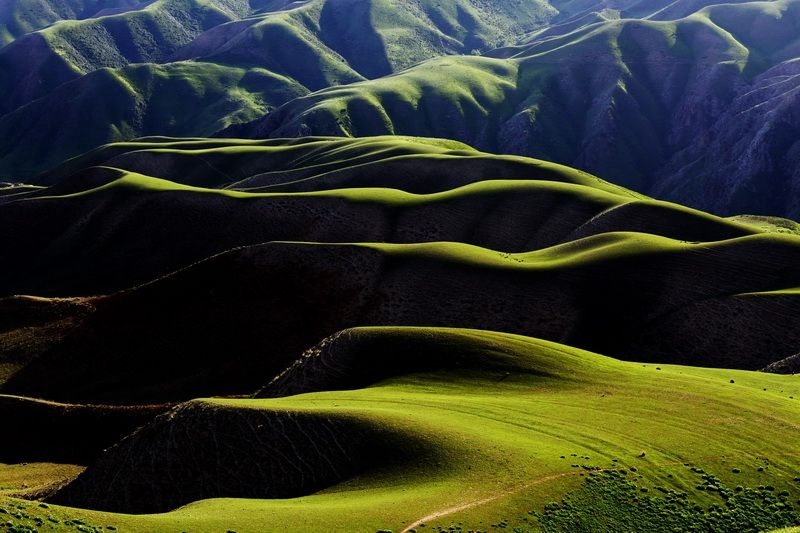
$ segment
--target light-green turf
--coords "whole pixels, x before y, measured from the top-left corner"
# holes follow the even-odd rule
[[[793,478],[800,472],[800,377],[725,370],[622,362],[554,343],[503,334],[458,330],[417,330],[443,343],[481,343],[486,350],[517,361],[520,372],[445,371],[397,377],[360,390],[323,392],[278,399],[250,400],[205,399],[224,408],[310,411],[336,417],[355,417],[393,432],[429,442],[441,452],[437,460],[425,463],[410,462],[369,473],[310,496],[280,500],[217,499],[197,502],[168,514],[132,516],[59,508],[42,509],[29,505],[28,514],[80,518],[93,525],[114,525],[122,531],[374,531],[384,528],[397,532],[423,521],[429,526],[463,523],[465,528],[485,529],[505,518],[512,526],[524,524],[522,518],[581,485],[583,470],[571,464],[616,468],[636,467],[640,487],[660,486],[687,491],[693,501],[708,504],[720,497],[695,489],[698,478],[684,462],[718,476],[725,485],[769,485],[799,493]]]

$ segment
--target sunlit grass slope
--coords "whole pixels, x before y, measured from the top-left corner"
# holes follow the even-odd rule
[[[45,509],[23,504],[25,516],[76,518],[91,525],[113,525],[121,531],[260,531],[276,529],[288,531],[422,531],[451,526],[467,529],[539,531],[537,513],[569,492],[602,503],[604,481],[595,489],[585,481],[601,469],[620,471],[637,486],[638,498],[663,497],[676,490],[692,505],[722,505],[740,488],[765,488],[792,504],[798,498],[798,426],[800,383],[795,377],[650,364],[624,363],[568,347],[527,338],[477,331],[386,328],[354,332],[358,335],[387,336],[381,350],[360,352],[359,358],[394,362],[396,375],[360,390],[320,392],[278,399],[194,401],[174,418],[175,428],[161,421],[145,440],[133,435],[88,470],[85,480],[97,482],[94,493],[99,502],[104,494],[136,494],[136,480],[148,480],[181,493],[181,481],[193,478],[191,463],[170,459],[182,449],[169,447],[169,435],[192,435],[195,450],[204,450],[204,461],[226,460],[231,472],[248,468],[248,458],[229,454],[236,444],[193,427],[192,417],[211,410],[221,419],[244,420],[263,411],[280,420],[283,413],[309,421],[306,429],[314,435],[314,417],[365,427],[412,454],[387,455],[357,476],[345,479],[315,494],[281,500],[215,499],[198,502],[166,514],[134,516],[53,507]],[[567,509],[567,517],[586,528],[625,523],[604,507]],[[402,367],[409,346],[441,355],[435,368]],[[737,522],[742,529],[788,525],[794,515],[771,512],[763,523]],[[298,449],[288,460],[316,460],[329,442]],[[126,453],[126,483],[113,482],[112,469]],[[156,448],[165,455],[153,464],[137,463]],[[754,516],[759,509],[757,502],[743,507]],[[14,501],[4,500],[2,506],[13,510]],[[338,353],[347,361],[346,346]],[[358,368],[344,364],[344,373]]]
[[[799,1],[786,0],[696,7],[674,20],[606,20],[578,26],[559,35],[536,35],[528,42],[487,52],[485,58],[464,56],[433,59],[391,76],[325,89],[295,100],[236,134],[259,137],[315,134],[355,136],[389,134],[435,135],[459,140],[485,150],[529,155],[581,168],[641,192],[653,194],[726,214],[745,212],[796,216],[797,200],[778,191],[790,189],[792,163],[776,172],[759,163],[748,163],[749,170],[736,169],[737,152],[747,149],[755,153],[787,153],[793,140],[779,131],[761,137],[755,132],[773,128],[768,116],[785,115],[794,104],[796,67]],[[698,137],[712,139],[737,127],[742,129],[725,142],[738,147],[723,158],[724,145],[709,147],[710,155],[695,147]],[[760,108],[763,104],[783,110],[745,118],[740,114]],[[732,161],[730,171],[738,175],[736,183],[725,182],[725,161]],[[735,103],[739,119],[724,112]],[[728,124],[711,132],[721,118]],[[751,191],[768,189],[762,196]]]
[[[241,394],[258,387],[258,382],[290,364],[299,352],[331,333],[353,326],[443,326],[486,329],[542,337],[636,361],[665,362],[756,370],[796,353],[798,338],[798,294],[789,290],[800,285],[799,272],[784,265],[796,264],[800,249],[797,236],[757,234],[715,242],[691,243],[641,233],[609,232],[526,253],[509,254],[460,243],[366,244],[273,243],[234,249],[137,288],[105,296],[80,299],[66,308],[61,300],[4,299],[3,315],[10,325],[2,337],[13,343],[6,355],[29,363],[15,368],[0,392],[69,402],[156,403],[217,394]]]
[[[60,20],[75,19],[83,19],[120,9],[135,7],[139,2],[135,0],[71,0],[67,1],[37,0],[20,0],[4,4],[3,10],[0,14],[0,47],[25,34],[42,28]]]
[[[163,65],[151,64],[134,65],[118,69],[101,69],[57,88],[51,97],[40,99],[0,118],[0,135],[6,140],[0,147],[0,176],[16,177],[31,176],[76,155],[113,141],[125,140],[146,135],[210,135],[233,124],[250,121],[260,117],[275,107],[308,92],[294,81],[261,68],[242,69],[204,62],[180,62]],[[71,104],[64,108],[65,99]]]
[[[687,241],[710,242],[759,233],[760,227],[722,219],[673,204],[655,201],[570,168],[527,158],[487,154],[453,141],[404,137],[348,139],[317,138],[246,140],[152,139],[104,146],[42,175],[37,182],[56,184],[47,189],[21,189],[2,198],[0,241],[9,253],[0,294],[72,295],[112,291],[143,283],[230,248],[273,241],[360,242],[460,242],[506,252],[526,252],[608,232],[623,231],[646,233]],[[88,243],[85,228],[87,212],[102,231],[92,233]],[[145,248],[149,252],[133,263],[127,259]],[[51,224],[28,223],[45,215]],[[58,273],[49,268],[54,260],[61,266]],[[121,202],[136,208],[120,210]]]

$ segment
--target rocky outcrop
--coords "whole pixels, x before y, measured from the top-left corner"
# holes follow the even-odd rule
[[[796,354],[794,355],[768,365],[761,371],[778,374],[795,374],[800,373],[800,354]]]

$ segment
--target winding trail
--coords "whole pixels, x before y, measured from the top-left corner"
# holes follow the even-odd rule
[[[445,508],[420,518],[402,530],[401,533],[407,533],[412,529],[423,523],[485,504],[524,490],[533,486],[563,477],[580,475],[576,472],[565,472],[565,473],[549,475],[489,496],[484,498]]]
[[[409,533],[410,530],[417,527],[421,524],[430,521],[462,511],[474,508],[479,506],[525,490],[530,487],[557,479],[570,476],[579,476],[582,472],[566,472],[559,474],[554,474],[542,477],[529,482],[497,493],[490,496],[444,508],[418,519],[403,529],[400,533]],[[665,462],[649,463],[648,466],[658,466],[677,465],[682,463],[682,460]],[[795,457],[800,456],[799,452],[794,453],[770,454],[773,457]],[[613,468],[601,468],[593,471],[598,472],[615,470],[620,467]],[[697,459],[702,459],[707,457],[701,457]]]

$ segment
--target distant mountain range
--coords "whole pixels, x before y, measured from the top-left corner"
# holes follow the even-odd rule
[[[305,135],[367,136],[387,133],[453,138],[483,150],[531,156],[571,165],[643,193],[725,215],[748,213],[800,218],[800,0],[713,4],[709,1],[652,2],[423,0],[419,2],[379,0],[313,0],[306,2],[259,0],[106,0],[22,1],[0,3],[0,108],[0,180],[37,183],[43,170],[102,144],[152,135],[268,138]]]

